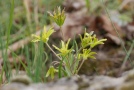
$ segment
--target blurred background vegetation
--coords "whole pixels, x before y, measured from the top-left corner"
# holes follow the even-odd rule
[[[39,46],[32,43],[30,43],[25,46],[20,44],[19,49],[14,53],[11,51],[10,55],[8,56],[6,52],[5,52],[8,35],[9,24],[10,24],[11,22],[12,26],[10,30],[10,35],[8,45],[9,46],[13,44],[14,44],[20,40],[24,40],[26,37],[31,36],[31,34],[36,32],[44,27],[44,25],[48,25],[50,21],[47,14],[47,11],[50,11],[59,6],[62,4],[63,0],[14,0],[14,5],[12,4],[13,2],[13,0],[1,0],[0,3],[1,6],[0,11],[0,53],[1,54],[0,59],[2,63],[2,61],[6,61],[7,62],[3,63],[0,64],[4,66],[2,68],[1,66],[0,77],[1,75],[0,83],[5,82],[3,79],[4,71],[6,72],[5,78],[10,78],[12,70],[9,69],[15,68],[15,72],[17,69],[18,71],[14,73],[14,74],[18,73],[21,67],[23,67],[23,70],[25,66],[20,66],[25,62],[20,63],[16,63],[18,59],[22,60],[22,59],[27,58],[27,60],[25,59],[28,67],[26,68],[25,69],[30,76],[31,74],[32,73],[38,73],[38,75],[43,74],[43,76],[44,78],[45,76],[46,70],[42,70],[43,72],[37,69],[42,68],[41,69],[46,67],[45,64],[44,65],[46,59],[44,57],[43,59],[44,53],[44,48],[42,43],[39,44]],[[36,81],[41,81],[45,79],[41,79],[42,77],[38,76],[39,77],[33,76],[33,80]],[[13,19],[10,23],[10,17],[12,12],[10,8],[14,7],[13,14]],[[30,72],[31,70],[36,69],[32,72]],[[36,63],[36,60],[38,60],[38,63]],[[38,64],[38,67],[36,67],[36,64]],[[15,46],[13,47],[19,47],[17,46],[19,45]],[[36,50],[33,49],[37,48],[36,49]],[[10,51],[9,48],[8,51]],[[13,49],[15,48],[10,48]],[[34,61],[34,66],[33,64]]]

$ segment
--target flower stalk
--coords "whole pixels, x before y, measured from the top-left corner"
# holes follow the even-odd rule
[[[78,48],[75,50],[76,49],[72,46],[70,49],[69,47],[71,40],[70,38],[66,41],[65,42],[64,33],[61,28],[63,26],[65,19],[66,18],[64,8],[62,11],[60,7],[58,7],[56,11],[55,9],[53,13],[48,12],[48,13],[52,19],[60,28],[60,32],[63,40],[61,40],[61,46],[59,47],[52,45],[59,53],[56,53],[48,43],[50,36],[55,32],[53,28],[49,28],[48,31],[44,25],[44,30],[42,34],[39,36],[33,34],[32,36],[33,38],[32,42],[36,42],[41,41],[45,43],[46,45],[53,53],[53,54],[60,60],[55,62],[57,63],[51,62],[54,63],[54,66],[51,65],[46,75],[46,77],[51,76],[52,79],[54,79],[55,73],[59,73],[59,78],[64,74],[63,76],[67,76],[69,77],[74,75],[78,75],[78,73],[85,61],[89,59],[89,58],[94,59],[95,59],[94,55],[98,53],[92,51],[93,48],[98,45],[103,44],[107,40],[105,39],[101,39],[99,40],[93,32],[87,33],[85,29],[84,36],[83,38],[80,34],[80,39],[81,43],[79,47],[77,43],[76,42],[76,46],[81,48]],[[73,52],[74,50],[75,52],[75,53]],[[58,71],[57,69],[58,67]]]

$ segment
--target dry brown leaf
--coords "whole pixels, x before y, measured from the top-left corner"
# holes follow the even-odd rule
[[[102,32],[104,36],[106,36],[112,40],[112,42],[118,45],[121,45],[121,43],[119,36],[121,37],[121,39],[124,35],[123,31],[122,30],[117,24],[113,22],[111,23],[110,19],[105,15],[101,15],[101,16],[96,17],[94,21],[93,19],[93,21],[90,26],[91,26],[91,29],[101,34]],[[112,24],[113,23],[116,29],[116,31],[114,28]],[[117,31],[119,34],[119,35],[118,37]]]
[[[121,45],[122,43],[120,39],[121,38],[117,38],[119,37],[113,35],[109,33],[105,35],[107,36],[106,37],[110,39],[111,41],[112,39],[112,43],[113,42],[117,45]]]
[[[125,32],[127,39],[132,40],[134,39],[134,25],[127,25],[125,28],[125,29],[126,34]]]
[[[86,5],[84,0],[65,0],[63,3],[63,5],[66,9],[67,12],[71,12],[74,11],[79,10],[84,7],[86,6],[84,5]]]

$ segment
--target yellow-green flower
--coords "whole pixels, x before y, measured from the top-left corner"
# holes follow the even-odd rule
[[[86,29],[85,31],[83,39],[81,35],[80,34],[81,44],[83,48],[84,48],[90,45],[90,42],[92,42],[92,36],[93,32],[89,33],[86,32]]]
[[[65,42],[61,41],[61,48],[59,48],[54,45],[52,46],[60,52],[58,55],[65,56],[69,53],[73,51],[72,49],[68,49],[68,44],[69,46],[70,38],[65,45]]]
[[[96,52],[91,52],[91,50],[89,49],[83,49],[83,53],[78,55],[80,56],[78,57],[81,57],[85,60],[89,58],[95,59],[96,58],[92,55],[97,54]]]
[[[44,41],[42,42],[46,43],[49,39],[50,35],[55,32],[53,28],[51,28],[47,31],[45,26],[44,25],[44,30],[41,35],[41,36],[36,35],[32,34],[33,40],[32,38],[32,42]]]
[[[104,44],[104,41],[108,40],[106,39],[102,39],[98,40],[98,39],[95,34],[92,39],[92,43],[91,41],[90,46],[92,48],[100,44]]]
[[[87,33],[85,29],[85,31],[83,39],[81,35],[80,34],[81,44],[83,48],[84,48],[88,46],[90,46],[90,48],[96,47],[94,46],[101,44],[105,44],[103,42],[107,40],[108,39],[104,39],[98,40],[96,36],[97,35],[93,35],[93,32]]]
[[[48,12],[51,17],[57,25],[62,26],[65,20],[65,17],[66,19],[64,8],[62,11],[60,7],[57,7],[57,11],[54,11],[52,15],[50,12]]]
[[[52,79],[54,79],[54,74],[59,71],[52,66],[50,66],[49,70],[47,72],[46,77],[51,76]]]

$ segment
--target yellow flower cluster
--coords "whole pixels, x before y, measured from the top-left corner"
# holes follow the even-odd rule
[[[54,21],[55,23],[61,27],[63,24],[65,20],[65,17],[66,19],[64,8],[62,11],[60,7],[57,7],[57,11],[55,10],[52,15],[49,11],[48,13]]]
[[[49,39],[50,35],[54,33],[55,32],[53,28],[51,28],[47,31],[46,27],[44,25],[44,30],[42,34],[40,35],[42,36],[40,36],[33,34],[32,35],[32,39],[33,37],[32,42],[44,41],[42,42],[46,43]]]
[[[61,48],[59,48],[54,45],[52,46],[59,51],[61,52],[57,55],[65,56],[69,53],[73,51],[73,49],[68,49],[68,44],[69,46],[70,38],[65,45],[65,42],[61,41]]]

